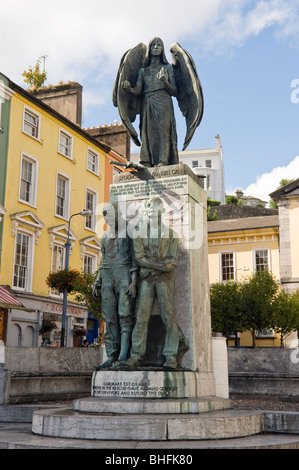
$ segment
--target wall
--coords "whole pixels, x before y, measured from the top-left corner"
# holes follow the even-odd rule
[[[95,365],[102,363],[102,357],[103,353],[102,348],[48,348],[26,347],[22,348],[14,347],[5,347],[5,366],[10,373],[9,403],[28,403],[72,399],[91,395],[91,379]]]
[[[299,349],[271,348],[228,348],[228,362],[229,384],[230,394],[247,395],[295,396],[293,397],[299,397]]]

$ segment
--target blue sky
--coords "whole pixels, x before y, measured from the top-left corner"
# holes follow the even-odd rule
[[[49,3],[32,0],[11,0],[0,5],[1,24],[0,39],[3,45],[0,54],[0,71],[26,89],[21,73],[46,53],[47,85],[56,84],[60,81],[77,81],[83,85],[83,128],[109,124],[119,119],[117,109],[113,107],[111,96],[120,58],[125,51],[140,42],[147,44],[153,36],[160,36],[164,41],[169,62],[171,58],[169,47],[176,40],[193,56],[202,83],[205,101],[204,117],[188,149],[209,148],[215,146],[215,135],[220,134],[224,155],[226,192],[233,193],[236,188],[244,189],[245,194],[257,196],[267,201],[269,192],[274,191],[282,178],[299,178],[299,101],[299,41],[299,0],[186,0],[177,4],[171,0],[116,0],[109,2],[94,0],[53,0]],[[185,136],[185,121],[177,109],[177,125],[180,150]]]

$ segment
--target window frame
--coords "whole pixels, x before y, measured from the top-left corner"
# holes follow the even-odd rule
[[[98,193],[90,187],[86,187],[85,196],[85,209],[89,209],[92,210],[92,214],[86,216],[85,219],[84,224],[84,228],[91,231],[95,233],[96,231],[96,221],[97,223],[96,216],[96,210],[98,202]],[[87,199],[87,196],[88,194],[92,194],[94,199],[93,200],[93,207],[94,208],[90,209]],[[91,221],[91,227],[89,227],[87,223],[90,219]]]
[[[87,273],[94,274],[97,268],[97,256],[94,254],[88,253],[90,252],[85,252],[83,255],[83,265],[82,269],[84,273]],[[91,272],[86,270],[85,267],[85,258],[87,258],[91,259]]]
[[[91,172],[93,174],[99,176],[99,161],[100,161],[99,157],[99,153],[97,152],[93,149],[89,147],[87,150],[87,170]],[[90,155],[94,156],[96,159],[96,163],[95,165],[96,167],[95,172],[93,169],[89,168],[89,164],[90,162],[89,157]]]
[[[55,241],[54,242],[51,248],[52,253],[51,254],[51,272],[57,272],[59,270],[63,270],[65,267],[65,253],[66,249],[65,244],[62,243],[64,242]],[[54,253],[56,248],[58,248],[62,250],[62,263],[60,268],[56,266],[56,270],[54,271]],[[50,288],[50,295],[58,298],[62,297],[62,294],[58,291],[56,289]],[[56,263],[57,265],[57,261],[56,259]]]
[[[13,289],[23,292],[32,292],[32,281],[33,269],[34,249],[33,236],[32,232],[28,231],[24,229],[18,229],[15,234],[14,255],[13,264],[12,285]],[[26,268],[26,274],[24,278],[24,286],[15,285],[16,267],[17,265],[16,260],[18,240],[19,235],[22,237],[27,237],[28,241],[27,265],[25,266],[20,264],[18,265]]]
[[[59,129],[58,149],[58,153],[67,158],[71,160],[73,160],[73,136],[69,132],[62,128]],[[62,135],[69,139],[70,143],[70,145],[66,147],[63,143],[62,145],[61,139]],[[61,146],[65,147],[65,148],[69,149],[69,154],[64,152],[61,148]]]
[[[24,105],[23,114],[23,119],[22,132],[26,134],[28,136],[40,142],[41,117],[41,114],[26,105]],[[36,130],[36,135],[32,135],[25,127],[26,121],[25,119],[26,113],[32,116],[37,119],[37,126],[35,126]],[[30,128],[30,123],[28,125]]]
[[[252,250],[253,262],[253,272],[256,273],[257,271],[257,264],[256,262],[257,252],[261,252],[262,251],[267,252],[267,259],[268,265],[267,270],[270,271],[271,271],[270,257],[270,249],[268,248],[255,248]]]
[[[70,209],[70,204],[71,184],[71,178],[66,175],[63,173],[58,171],[56,175],[56,184],[55,205],[55,216],[60,218],[64,220],[68,220],[69,219]],[[67,182],[67,185],[65,189],[65,196],[66,194],[65,201],[65,211],[66,213],[62,215],[58,213],[57,209],[58,205],[57,203],[58,193],[58,183],[59,177]]]
[[[38,171],[38,160],[31,156],[26,153],[22,152],[21,155],[20,171],[19,182],[19,202],[23,203],[32,207],[36,208],[37,194]],[[26,161],[32,164],[32,180],[30,184],[31,184],[31,191],[29,195],[29,201],[26,201],[28,200],[22,198],[22,194],[21,194],[23,170],[23,162]]]
[[[235,251],[223,251],[219,252],[219,278],[220,282],[223,282],[236,281],[236,255]],[[233,279],[223,279],[223,265],[222,256],[225,255],[232,255],[233,265]]]

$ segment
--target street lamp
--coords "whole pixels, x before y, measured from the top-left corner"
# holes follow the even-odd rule
[[[70,225],[72,217],[76,216],[77,215],[86,216],[93,213],[90,209],[85,209],[82,211],[71,215],[68,222],[68,226],[67,241],[65,245],[66,249],[65,256],[65,270],[69,270],[69,265],[70,243]],[[65,336],[66,312],[67,310],[67,289],[65,288],[63,292],[63,304],[62,319],[61,338],[61,342],[60,346],[64,348]]]

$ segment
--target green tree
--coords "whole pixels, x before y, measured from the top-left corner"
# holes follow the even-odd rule
[[[102,315],[101,304],[100,300],[95,300],[92,294],[93,286],[95,282],[97,276],[97,272],[93,274],[87,273],[82,273],[78,282],[74,285],[74,289],[76,292],[75,300],[85,305],[88,310],[92,316],[97,319],[101,323],[103,320]]]
[[[272,303],[273,317],[273,327],[276,333],[280,334],[280,339],[281,347],[283,347],[285,338],[293,331],[298,331],[299,323],[299,297],[298,292],[294,294],[285,291],[281,291],[274,299]]]
[[[266,271],[259,271],[252,275],[247,282],[241,286],[241,301],[242,321],[245,329],[251,332],[252,338],[252,343],[253,347],[256,347],[256,334],[258,330],[268,329],[273,327],[273,311],[271,306],[279,286],[275,279],[269,271],[265,270]]]
[[[217,220],[217,209],[212,215],[211,210],[211,206],[208,205],[207,208],[207,220],[209,221],[213,221]]]
[[[245,330],[242,323],[241,300],[240,294],[241,294],[240,284],[232,281],[224,283],[216,283],[211,286],[210,292],[211,314],[212,331],[221,333],[228,338],[233,332],[235,335],[235,345],[237,345],[237,333]]]
[[[225,200],[226,204],[233,205],[238,205],[239,200],[236,196],[230,195],[231,196],[226,196]]]
[[[28,84],[30,89],[34,90],[39,88],[42,87],[47,78],[47,74],[44,70],[43,73],[40,69],[40,60],[37,60],[37,61],[34,67],[30,66],[29,65],[28,71],[25,70],[22,75],[24,77],[24,82]]]
[[[288,184],[294,181],[294,179],[290,179],[284,178],[279,182],[279,186],[276,188],[279,189]],[[269,204],[270,208],[275,209],[279,208],[278,207],[276,202],[271,198],[269,202]]]
[[[211,211],[211,207],[214,206],[218,206],[221,204],[220,201],[212,200],[209,197],[207,200],[207,220],[209,221],[213,221],[217,220],[217,209],[212,215]]]

